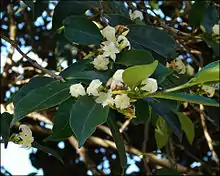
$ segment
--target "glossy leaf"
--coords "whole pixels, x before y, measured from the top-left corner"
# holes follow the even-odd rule
[[[208,5],[207,1],[201,1],[197,0],[193,5],[190,11],[188,19],[189,19],[189,24],[193,26],[194,27],[199,27],[199,26],[201,23],[205,14],[206,8],[207,10]]]
[[[109,21],[109,25],[114,26],[116,26],[120,24],[121,25],[126,25],[134,23],[130,20],[130,19],[118,14],[107,14],[105,15],[106,17]]]
[[[216,100],[202,96],[192,94],[180,93],[157,93],[149,96],[157,98],[162,98],[172,100],[182,101],[192,103],[201,104],[209,106],[214,106],[218,107],[219,105],[219,104]]]
[[[78,61],[72,64],[61,72],[60,75],[60,76],[65,77],[71,77],[86,69],[88,63],[92,61],[88,59],[84,60]]]
[[[89,9],[93,7],[97,7],[99,6],[98,1],[79,1],[65,0],[61,0],[63,1],[59,1],[54,10],[54,13],[52,23],[53,29],[57,29],[62,26],[62,23],[65,18],[71,15],[83,15],[87,9]]]
[[[78,140],[79,146],[80,147],[82,146],[88,137],[92,135],[96,128],[96,126],[101,124],[107,121],[107,119],[109,108],[107,107],[103,108],[102,105],[95,103],[95,102],[91,97],[85,96],[81,96],[72,107],[70,115],[70,126],[71,128]]]
[[[155,135],[156,142],[157,144],[157,148],[160,149],[166,146],[167,145],[170,133],[166,123],[164,119],[160,117],[159,117],[156,122]]]
[[[184,131],[188,140],[190,144],[192,144],[194,139],[195,133],[194,125],[190,118],[182,113],[178,113],[178,115],[181,125],[182,130]]]
[[[69,16],[63,21],[64,27],[64,34],[68,41],[69,40],[70,42],[74,42],[85,45],[96,44],[96,45],[100,44],[102,37],[102,36],[99,29],[98,28],[93,22],[85,17],[81,16]]]
[[[174,107],[169,105],[170,104],[169,101],[165,101],[158,99],[154,102],[149,102],[149,103],[152,108],[153,112],[157,113],[159,115],[165,120],[167,125],[172,132],[178,137],[180,141],[182,141],[182,137],[183,133],[182,132],[180,123],[177,115],[172,111],[174,111]],[[171,100],[171,104],[173,103]],[[146,100],[145,97],[144,100]]]
[[[128,26],[128,27],[130,30],[127,36],[130,42],[131,40],[132,45],[136,46],[135,48],[139,46],[149,49],[154,51],[160,55],[166,58],[174,57],[176,54],[176,44],[174,39],[166,32],[162,30],[160,30],[152,26],[144,25],[132,25],[134,24]]]
[[[114,0],[110,0],[112,1],[107,1],[108,4],[107,4],[111,9],[112,11],[116,12],[116,13],[126,17],[129,17],[129,13],[127,7],[126,9],[123,1]]]
[[[4,142],[5,148],[7,148],[8,140],[10,136],[10,124],[12,120],[12,118],[13,118],[11,114],[7,112],[5,112],[1,114],[1,124],[0,137],[1,135]]]
[[[14,113],[14,117],[11,125],[15,124],[18,121],[28,114],[34,111],[37,111],[49,108],[57,105],[61,103],[70,97],[69,88],[70,84],[66,83],[61,83],[60,81],[56,81],[39,88],[33,89],[33,90],[29,92],[19,100],[15,106]]]
[[[32,147],[36,148],[46,153],[49,153],[50,154],[57,159],[63,164],[64,164],[63,160],[56,151],[44,145],[42,145],[38,143],[35,141],[32,143]]]
[[[135,104],[135,112],[136,118],[134,118],[132,119],[132,123],[134,123],[136,125],[144,123],[148,120],[150,112],[149,111],[149,106],[148,102],[145,101],[141,99],[139,99]]]
[[[204,17],[202,21],[202,24],[208,33],[211,33],[212,32],[212,28],[217,22],[218,24],[219,14],[216,7],[214,5],[210,5],[206,10],[205,15],[204,13]]]
[[[58,110],[55,115],[54,120],[54,125],[52,131],[53,131],[52,135],[51,135],[44,140],[47,141],[49,140],[52,141],[61,141],[73,135],[73,133],[70,127],[69,120],[70,122],[70,115],[71,109],[75,102],[75,99],[73,98],[69,98],[68,100],[64,102],[60,105]]]
[[[150,76],[155,70],[158,64],[158,61],[154,61],[152,64],[144,65],[140,65],[127,68],[123,73],[123,79],[124,83],[126,83],[129,87],[133,89],[134,88],[139,84],[141,83],[141,81]]]
[[[203,83],[208,82],[219,81],[220,79],[219,80],[220,75],[219,77],[220,68],[219,70],[220,66],[220,62],[219,60],[214,62],[213,62],[207,65],[196,74],[195,77],[192,81],[192,82],[197,83]]]
[[[129,51],[125,51],[117,55],[116,62],[116,63],[121,64],[127,66],[140,65],[149,64],[153,62],[154,60],[154,59],[151,53],[145,50],[127,50]]]
[[[168,68],[160,63],[157,65],[157,67],[155,71],[152,75],[152,77],[156,79],[158,83],[159,84],[163,82],[168,76],[172,74],[173,70],[169,68]]]
[[[109,113],[113,115],[109,115],[107,122],[108,125],[111,130],[112,134],[112,136],[116,144],[116,145],[120,158],[121,167],[124,169],[122,170],[126,169],[127,161],[126,153],[125,151],[124,140],[122,135],[119,131],[119,127],[118,126],[115,118],[113,114],[114,113]]]
[[[35,77],[31,79],[28,83],[21,87],[23,88],[19,89],[18,93],[14,96],[13,101],[14,106],[18,105],[17,104],[20,100],[21,99],[28,94],[31,90],[36,89],[51,83],[55,81],[55,80],[49,77],[44,77],[38,76],[40,77]]]
[[[215,57],[216,56],[220,56],[220,53],[219,42],[218,42],[214,40],[213,39],[211,36],[207,35],[203,35],[201,36],[202,38],[208,46],[210,49],[211,47],[214,52]]]

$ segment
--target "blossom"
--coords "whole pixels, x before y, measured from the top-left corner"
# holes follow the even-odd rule
[[[19,131],[21,128],[22,132],[19,133],[19,136],[22,140],[22,146],[20,147],[25,148],[27,147],[30,148],[32,143],[33,143],[34,139],[32,136],[32,132],[28,126],[23,124],[24,125],[20,125],[19,127]]]
[[[102,82],[98,79],[94,79],[96,80],[92,80],[92,81],[87,89],[87,91],[88,95],[99,96],[98,88],[102,85]]]
[[[114,104],[114,100],[113,100],[111,92],[110,91],[106,93],[104,92],[100,92],[99,97],[95,99],[96,103],[102,104],[103,108],[104,107],[110,104],[113,105]]]
[[[220,33],[220,29],[219,24],[215,24],[212,29],[212,30],[215,35],[219,35]]]
[[[116,40],[115,34],[116,32],[115,28],[108,25],[108,26],[105,27],[101,32],[102,34],[108,41],[115,42]]]
[[[86,93],[84,87],[80,84],[82,83],[77,83],[79,84],[74,84],[70,86],[70,91],[69,92],[72,96],[76,98],[81,95],[82,96],[86,95]]]
[[[114,100],[114,101],[116,108],[123,109],[125,109],[129,107],[130,105],[130,98],[126,95],[128,94],[122,94],[120,95],[116,95],[115,99]]]
[[[103,55],[105,57],[110,57],[114,62],[116,59],[116,54],[120,52],[120,51],[117,47],[115,43],[113,42],[105,41],[107,42],[103,42],[104,46],[103,48],[102,48],[104,52]]]
[[[134,12],[130,14],[130,17],[132,21],[133,21],[138,18],[141,20],[143,20],[144,19],[143,14],[141,11],[135,10]]]
[[[111,86],[110,84],[111,89],[115,89],[117,85],[118,86],[123,86],[123,81],[122,77],[124,70],[122,69],[118,69],[114,74],[112,78]]]
[[[158,88],[157,81],[156,79],[151,78],[147,78],[140,83],[145,86],[141,87],[141,90],[144,90],[148,92],[152,93],[156,92]]]
[[[186,70],[186,66],[185,65],[182,61],[182,60],[178,58],[176,59],[172,61],[171,61],[170,65],[168,62],[167,65],[167,66],[172,68],[178,72],[180,74],[185,74]]]
[[[120,49],[121,50],[127,47],[128,45],[128,50],[132,49],[131,48],[131,45],[127,38],[125,36],[121,35],[117,38],[117,43]]]
[[[98,55],[94,60],[92,63],[93,63],[94,67],[98,70],[108,70],[109,59],[105,57],[102,55]]]
[[[211,86],[207,85],[203,85],[201,89],[206,93],[208,97],[213,97],[215,93],[215,88]]]

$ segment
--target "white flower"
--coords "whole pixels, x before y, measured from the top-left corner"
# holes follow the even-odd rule
[[[212,29],[212,30],[215,35],[219,35],[220,33],[220,29],[219,24],[215,24]]]
[[[122,77],[124,70],[122,69],[118,69],[120,70],[117,70],[114,74],[112,78],[111,87],[110,85],[111,89],[113,89],[117,86],[123,86],[123,81]]]
[[[131,45],[127,38],[125,36],[121,35],[117,38],[117,43],[120,49],[121,50],[128,46],[128,50],[129,50],[131,49]]]
[[[77,97],[81,95],[82,96],[86,95],[86,93],[84,87],[80,84],[82,83],[77,83],[79,84],[74,84],[70,86],[70,91],[69,92],[72,96],[77,98]]]
[[[92,80],[92,81],[87,89],[87,91],[88,95],[99,96],[98,88],[102,85],[102,82],[98,79],[94,79],[96,80]]]
[[[143,20],[144,19],[143,14],[141,11],[135,10],[134,12],[130,14],[130,17],[133,22],[136,18],[140,18],[138,19]]]
[[[98,70],[108,70],[109,59],[105,57],[102,56],[104,55],[98,55],[94,60],[92,63],[93,63],[94,67]]]
[[[98,103],[102,104],[103,108],[104,107],[110,104],[113,105],[114,104],[114,100],[113,100],[111,92],[106,93],[102,92],[101,91],[99,97],[95,99],[96,103]]]
[[[28,126],[26,125],[20,125],[19,127],[19,131],[21,128],[22,132],[19,133],[19,136],[22,140],[22,146],[20,147],[25,148],[27,147],[30,148],[32,143],[33,143],[34,139],[32,136],[32,132]]]
[[[120,95],[116,95],[115,99],[114,100],[114,101],[116,108],[123,109],[125,109],[129,107],[130,105],[130,98],[126,95],[128,94],[122,94]]]
[[[203,92],[204,90],[205,92],[206,93],[208,97],[213,97],[215,93],[215,88],[211,86],[207,85],[203,85],[202,88]]]
[[[115,28],[108,25],[108,26],[105,27],[101,32],[102,34],[108,41],[115,42],[116,40],[115,34],[116,32]]]
[[[116,58],[116,54],[120,52],[115,43],[113,42],[105,41],[107,42],[102,42],[104,45],[104,47],[102,48],[104,52],[103,55],[105,57],[110,57],[114,62]]]
[[[156,79],[151,78],[147,78],[140,83],[145,86],[141,87],[141,90],[144,90],[149,92],[152,93],[156,92],[158,88],[157,81]]]

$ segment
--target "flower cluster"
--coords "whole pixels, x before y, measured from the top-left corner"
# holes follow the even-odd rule
[[[74,97],[77,98],[80,96],[88,95],[93,97],[96,103],[100,103],[103,107],[108,106],[111,108],[115,109],[124,114],[128,117],[135,117],[135,114],[133,102],[137,100],[138,96],[136,97],[135,98],[135,93],[142,93],[146,92],[149,93],[153,93],[157,91],[158,87],[157,82],[155,79],[151,78],[147,78],[142,81],[140,85],[135,88],[135,90],[131,90],[123,81],[123,80],[122,76],[124,71],[123,69],[118,69],[109,80],[105,86],[99,79],[92,80],[87,88],[83,87],[84,86],[80,83],[71,85],[69,93]],[[129,94],[129,93],[133,92],[134,96],[131,98]]]
[[[108,65],[110,62],[110,58],[114,63],[116,59],[116,54],[120,53],[123,49],[128,48],[129,51],[131,48],[130,42],[128,40],[125,36],[126,36],[128,32],[128,28],[127,28],[124,26],[116,26],[115,28],[108,25],[108,26],[105,27],[101,32],[106,41],[102,42],[101,47],[99,50],[99,55],[95,57],[94,61],[92,63],[97,70],[108,70]],[[125,30],[125,31],[122,30],[126,29]]]
[[[213,33],[216,35],[220,35],[220,24],[215,24],[212,29]]]

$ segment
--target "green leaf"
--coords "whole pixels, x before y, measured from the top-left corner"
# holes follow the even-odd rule
[[[99,7],[98,1],[82,1],[62,0],[64,1],[59,1],[59,2],[56,6],[54,10],[54,13],[52,23],[53,29],[57,29],[62,26],[62,23],[65,18],[71,15],[83,15],[87,9],[89,9],[93,7]]]
[[[71,109],[75,102],[75,99],[73,98],[69,98],[68,100],[64,102],[60,105],[58,110],[55,115],[54,121],[54,125],[52,130],[53,132],[51,135],[47,137],[44,141],[61,141],[73,135],[73,133],[70,127],[69,120],[70,122],[70,115]]]
[[[158,83],[158,84],[162,83],[168,76],[172,74],[173,70],[169,68],[168,68],[163,65],[159,63],[160,64],[158,64],[156,69],[152,75],[152,77],[156,79]]]
[[[192,145],[194,139],[195,133],[194,125],[190,118],[182,113],[178,113],[178,115],[181,125],[182,130],[184,131],[188,140],[191,145]]]
[[[78,73],[70,77],[73,79],[88,80],[100,79],[100,81],[105,82],[107,82],[110,76],[110,72],[106,72],[94,71],[81,71],[83,72],[78,72]]]
[[[92,135],[96,128],[96,126],[106,122],[108,114],[109,108],[107,107],[103,108],[102,105],[95,103],[93,99],[91,97],[85,96],[81,96],[72,107],[70,115],[70,126],[71,128],[78,140],[79,146],[80,147],[82,146],[88,137]]]
[[[0,136],[2,136],[5,146],[5,148],[7,148],[8,140],[10,136],[10,124],[12,120],[12,118],[13,118],[11,114],[7,112],[5,112],[1,114],[1,122],[0,120],[1,124],[1,131]]]
[[[111,0],[112,1],[107,1],[108,4],[106,5],[113,10],[112,11],[123,16],[128,17],[129,17],[129,14],[128,9],[126,9],[123,1]]]
[[[60,76],[65,77],[71,77],[86,69],[86,65],[92,60],[87,59],[85,60],[78,61],[72,64],[61,72],[60,75]]]
[[[116,63],[121,64],[127,66],[140,65],[149,64],[153,62],[154,60],[154,59],[151,53],[145,50],[127,50],[129,51],[125,51],[117,55],[116,62]]]
[[[159,117],[156,122],[155,135],[156,142],[157,144],[157,148],[160,149],[166,146],[167,145],[170,134],[169,130],[165,121],[163,118]]]
[[[134,88],[139,84],[141,83],[141,81],[150,76],[155,70],[158,64],[158,62],[157,60],[152,63],[153,64],[144,65],[140,65],[127,68],[123,73],[123,79],[124,83],[126,83],[129,87],[133,89]]]
[[[217,22],[218,24],[219,14],[216,7],[214,5],[210,5],[206,10],[205,15],[204,13],[204,17],[202,23],[202,24],[208,33],[211,33],[212,32],[212,28]]]
[[[67,39],[71,42],[74,42],[85,45],[96,44],[96,45],[100,44],[101,40],[102,40],[102,36],[99,29],[98,28],[92,21],[87,19],[86,17],[80,16],[70,16],[64,19],[66,20],[63,21],[64,27],[64,34]]]
[[[162,30],[156,28],[152,26],[144,25],[135,25],[131,24],[133,25],[128,25],[128,27],[130,30],[127,36],[127,37],[131,42],[132,46],[136,46],[135,48],[139,46],[149,49],[154,51],[160,55],[166,58],[175,57],[176,55],[176,43],[174,39],[166,32]]]
[[[35,141],[32,143],[32,147],[36,148],[46,153],[49,153],[50,154],[57,159],[63,164],[64,164],[63,160],[56,151],[46,146],[44,146],[40,144]]]
[[[192,94],[180,93],[155,93],[157,94],[148,95],[151,97],[167,99],[172,100],[182,101],[192,103],[201,104],[209,106],[214,106],[219,107],[219,103],[216,100],[212,99],[202,96]]]
[[[215,56],[220,56],[219,41],[218,42],[214,40],[213,39],[211,36],[207,35],[203,34],[205,35],[201,35],[202,39],[205,41],[209,48],[212,48],[213,51]]]
[[[209,82],[218,81],[220,80],[219,77],[220,68],[219,70],[220,65],[220,61],[219,60],[214,62],[213,62],[207,65],[196,74],[195,77],[192,82],[197,83],[202,83]]]
[[[109,113],[113,115],[109,115],[107,122],[108,125],[111,130],[112,134],[112,136],[116,144],[117,149],[119,154],[121,166],[123,169],[124,170],[126,169],[127,161],[126,153],[125,151],[124,140],[122,135],[119,131],[119,128],[117,124],[116,120],[113,113]]]
[[[28,94],[31,90],[36,89],[51,83],[55,81],[55,80],[49,77],[44,77],[38,76],[40,77],[35,77],[31,79],[28,83],[21,87],[23,88],[19,89],[18,93],[16,93],[15,97],[14,95],[13,102],[14,106],[18,105],[17,104],[20,100],[21,99]]]
[[[162,176],[166,175],[169,176],[181,176],[181,173],[180,173],[176,170],[168,168],[163,168],[156,171],[156,176],[159,176],[157,175]]]
[[[193,26],[194,27],[199,27],[202,21],[205,14],[205,12],[208,6],[208,2],[204,1],[201,1],[197,0],[193,5],[190,11],[188,19],[189,19],[189,24]]]
[[[158,99],[155,102],[149,101],[149,103],[152,108],[153,112],[157,113],[159,115],[165,120],[167,125],[172,132],[178,137],[180,141],[182,141],[182,137],[183,133],[182,132],[180,123],[177,115],[173,111],[175,110],[176,112],[176,108],[177,104],[172,101],[165,101]],[[146,100],[148,101],[145,97],[144,99],[146,102]]]
[[[121,25],[126,25],[134,23],[130,20],[130,19],[118,14],[107,14],[105,15],[108,20],[109,20],[109,24],[112,26],[116,26],[120,24]]]
[[[61,103],[70,97],[69,88],[70,84],[68,83],[61,83],[60,81],[56,81],[39,88],[34,89],[30,91],[24,96],[20,99],[19,100],[15,106],[14,113],[14,117],[12,122],[11,125],[15,124],[18,121],[28,114],[34,111],[44,110],[45,109],[50,108],[57,105]]]
[[[139,99],[135,104],[135,112],[136,118],[134,118],[132,119],[132,123],[134,123],[136,125],[144,123],[148,120],[149,116],[149,106],[148,102],[145,101],[141,99]]]

